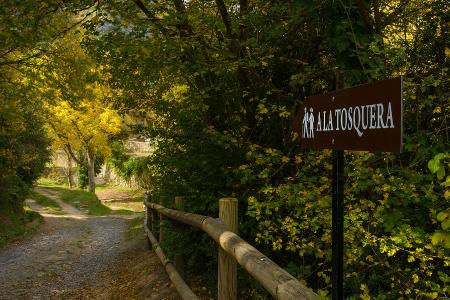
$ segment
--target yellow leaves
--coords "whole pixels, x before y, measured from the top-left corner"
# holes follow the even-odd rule
[[[272,247],[274,251],[281,250],[282,246],[282,240],[280,239],[278,239],[272,242]]]
[[[324,279],[325,283],[328,284],[331,282],[330,276],[329,276],[325,273],[321,271],[317,273],[318,276]]]
[[[175,85],[170,88],[163,96],[163,99],[170,102],[181,102],[185,99],[185,95],[188,91],[189,90],[189,86],[181,84],[179,85]]]
[[[269,110],[263,103],[259,103],[257,109],[257,114],[262,114],[260,115],[266,114],[270,111]]]
[[[265,186],[267,187],[262,188],[261,192],[266,193],[264,194],[269,194],[274,192],[274,188],[270,186]]]
[[[317,294],[324,299],[327,299],[328,298],[328,294],[329,294],[327,290],[325,290],[319,289],[318,291],[317,289]]]
[[[240,170],[244,170],[248,169],[248,165],[245,164],[240,166],[239,167],[238,169]]]
[[[292,131],[291,136],[292,139],[290,140],[294,141],[298,139],[298,134],[296,132],[293,132]]]
[[[369,289],[367,285],[365,284],[361,284],[360,287],[361,294],[360,295],[361,299],[366,300],[370,300],[371,298],[369,293]]]
[[[55,105],[46,104],[45,107],[49,116],[47,120],[49,132],[53,140],[53,148],[59,148],[66,145],[70,145],[75,150],[88,150],[101,155],[109,155],[110,151],[108,137],[121,131],[121,119],[115,111],[107,107],[98,99],[82,101],[76,109],[67,101],[60,101]]]
[[[415,257],[411,255],[407,257],[409,258],[407,259],[409,263],[410,262],[414,262],[415,261]]]
[[[417,274],[413,274],[412,279],[413,279],[413,283],[417,283],[419,280],[419,278]]]
[[[445,200],[449,200],[450,198],[450,190],[446,190],[444,193],[444,196]]]
[[[445,47],[445,55],[448,57],[450,57],[450,49],[447,47]]]
[[[271,155],[271,156],[276,155],[276,150],[275,150],[271,148],[268,148],[265,150],[266,154]]]
[[[327,231],[322,235],[320,240],[323,242],[330,244],[332,241],[332,237],[330,233],[330,231]]]
[[[292,113],[285,111],[283,111],[279,113],[279,116],[283,118],[289,118],[289,117],[291,114]]]
[[[285,156],[283,156],[281,160],[283,163],[286,163],[290,161],[289,157]]]

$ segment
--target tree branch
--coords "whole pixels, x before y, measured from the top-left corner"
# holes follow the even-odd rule
[[[231,22],[229,18],[228,11],[223,0],[215,0],[216,4],[221,16],[223,24],[224,24],[226,30],[227,36],[227,37],[231,39],[234,38],[234,34],[231,27]]]
[[[193,31],[189,23],[185,5],[184,4],[183,0],[173,0],[174,4],[177,11],[180,17],[180,27],[179,25],[180,32],[182,36],[191,35],[193,34]]]
[[[240,9],[240,14],[241,22],[239,26],[240,28],[240,40],[243,41],[247,39],[247,32],[246,27],[243,22],[243,18],[247,15],[248,11],[248,0],[241,0],[239,1]]]
[[[162,34],[166,34],[173,35],[173,32],[169,29],[165,27],[160,24],[161,19],[157,18],[145,5],[141,0],[133,0],[133,1],[136,5],[147,17],[160,31]]]
[[[140,9],[148,18],[149,20],[153,22],[157,22],[160,21],[154,14],[150,12],[143,2],[140,0],[133,0],[133,1]]]
[[[67,150],[67,151],[75,162],[79,165],[81,165],[81,160],[76,157],[70,145],[69,144],[65,144],[65,146]]]
[[[50,53],[50,49],[37,49],[37,52],[33,54],[26,57],[20,58],[20,59],[0,62],[0,65],[17,65],[25,62],[31,59],[40,57]],[[92,11],[87,13],[83,18],[60,31],[54,36],[50,39],[49,44],[50,44],[54,41],[60,37],[65,35],[68,32],[77,26],[83,23],[89,16],[93,14],[95,10]],[[2,57],[7,54],[12,51],[8,51],[10,52],[5,53]],[[27,47],[31,47],[29,46],[24,46]],[[19,50],[20,48],[19,49],[15,49],[15,50]]]
[[[381,33],[381,26],[382,28],[381,21],[380,10],[379,1],[377,0],[373,0],[374,16],[374,28],[376,33]]]
[[[69,143],[68,145],[68,137],[61,133],[57,130],[55,125],[51,122],[48,122],[48,123],[53,130],[56,135],[61,139],[63,139],[67,142],[64,143],[64,147],[65,147],[67,151],[77,164],[81,164],[81,162],[75,155]]]
[[[365,25],[369,34],[370,33],[373,31],[373,23],[372,19],[371,19],[366,6],[364,0],[357,0],[357,6],[360,14]]]

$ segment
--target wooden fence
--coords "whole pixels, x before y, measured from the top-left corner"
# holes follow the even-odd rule
[[[151,201],[147,192],[144,199],[146,211],[144,226],[147,235],[155,251],[165,268],[170,278],[182,299],[191,300],[198,298],[183,280],[184,274],[184,265],[182,256],[174,257],[175,265],[166,258],[160,246],[164,239],[164,229],[162,220],[166,218],[195,227],[205,232],[219,245],[218,268],[218,300],[237,300],[237,282],[236,261],[242,267],[256,280],[276,299],[296,300],[303,299],[321,299],[317,294],[303,285],[295,278],[237,235],[238,214],[238,204],[235,198],[223,198],[219,200],[219,219],[206,216],[184,212],[184,197],[175,197],[175,209],[170,209]],[[159,235],[159,242],[154,236]]]

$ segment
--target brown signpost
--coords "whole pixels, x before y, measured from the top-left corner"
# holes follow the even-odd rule
[[[362,150],[371,151],[402,152],[402,121],[402,77],[375,82],[346,89],[343,89],[343,74],[341,70],[337,70],[336,74],[337,90],[323,95],[313,96],[306,98],[294,120],[293,126],[301,138],[302,148],[325,149],[333,149],[332,190],[332,300],[339,300],[344,299],[343,289],[344,225],[344,150]]]
[[[346,89],[338,90],[322,95],[313,96],[306,98],[297,115],[294,123],[304,148],[347,150],[358,150],[396,152],[400,152],[402,148],[402,78],[397,78],[374,82]]]

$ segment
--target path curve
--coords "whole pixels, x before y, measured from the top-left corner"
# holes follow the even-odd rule
[[[93,287],[97,285],[108,284],[101,280],[97,281],[99,275],[109,271],[130,246],[125,240],[125,232],[127,228],[127,219],[115,217],[92,217],[61,201],[55,193],[43,188],[37,188],[38,192],[52,198],[63,208],[65,214],[54,215],[46,211],[32,200],[27,200],[30,206],[44,216],[46,222],[39,228],[39,232],[32,237],[0,249],[0,300],[21,299],[66,299],[66,295],[71,295],[73,299],[91,299],[88,295],[83,296],[83,290],[86,286]]]

